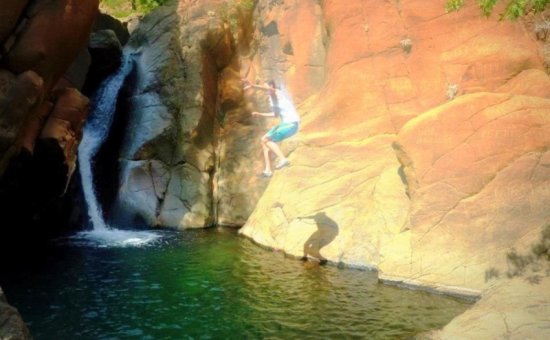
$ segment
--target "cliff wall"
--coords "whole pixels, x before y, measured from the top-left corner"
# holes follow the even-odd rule
[[[261,0],[253,3],[253,13],[247,12],[249,1],[201,2],[181,0],[147,17],[133,38],[133,47],[142,53],[136,90],[129,100],[135,108],[130,114],[133,122],[127,134],[119,202],[128,212],[156,225],[189,228],[219,224],[244,225],[239,232],[265,246],[299,257],[325,259],[336,264],[375,268],[383,281],[472,296],[493,292],[504,301],[517,280],[506,279],[514,253],[524,253],[540,241],[543,228],[550,222],[550,163],[550,79],[548,75],[548,25],[542,17],[529,16],[522,21],[506,22],[483,18],[475,4],[453,14],[444,13],[444,1],[374,1]],[[292,164],[268,180],[257,178],[262,168],[259,139],[269,126],[268,120],[251,119],[250,111],[266,109],[267,97],[241,90],[240,77],[258,83],[274,78],[292,94],[302,119],[299,135],[281,143]],[[543,274],[540,292],[542,301],[549,301],[542,288],[549,280]],[[492,336],[502,336],[496,327],[491,327]],[[506,322],[506,316],[495,315],[495,321]],[[541,329],[528,327],[534,334]]]

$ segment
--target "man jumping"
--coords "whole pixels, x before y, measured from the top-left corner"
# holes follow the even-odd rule
[[[300,119],[289,97],[282,91],[277,88],[274,81],[270,81],[266,84],[262,85],[252,85],[248,80],[243,80],[245,85],[243,89],[254,88],[263,90],[269,93],[270,104],[272,112],[261,113],[256,111],[252,112],[252,116],[274,117],[278,116],[281,120],[279,124],[272,128],[261,138],[261,142],[263,151],[265,167],[261,175],[264,177],[270,177],[273,175],[270,157],[270,152],[274,152],[278,159],[275,169],[280,169],[290,164],[289,160],[285,157],[278,144],[283,140],[288,138],[296,134],[299,128]]]

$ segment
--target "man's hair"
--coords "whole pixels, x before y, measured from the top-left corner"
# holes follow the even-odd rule
[[[269,80],[268,83],[269,86],[274,88],[278,89],[278,87],[275,81],[273,80]]]

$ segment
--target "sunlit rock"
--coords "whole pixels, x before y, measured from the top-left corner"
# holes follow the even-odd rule
[[[32,70],[39,74],[44,80],[44,86],[47,91],[53,86],[56,80],[63,75],[67,68],[85,46],[98,6],[98,0],[79,2],[65,0],[53,2],[35,1],[26,9],[26,16],[29,18],[20,32],[14,45],[4,57],[4,63],[8,69],[17,73]]]
[[[136,52],[137,72],[132,96],[127,99],[130,105],[129,124],[122,152],[121,187],[118,202],[127,214],[138,216],[154,225],[184,228],[193,228],[220,224],[240,226],[246,221],[267,182],[255,177],[261,171],[259,138],[264,128],[260,122],[255,122],[251,117],[242,93],[238,52],[231,25],[224,22],[219,0],[200,3],[182,1],[176,5],[169,4],[144,18],[130,40],[130,45]],[[148,164],[162,164],[162,172],[151,172]],[[153,190],[153,182],[161,183],[162,189]],[[150,188],[147,195],[138,188]]]

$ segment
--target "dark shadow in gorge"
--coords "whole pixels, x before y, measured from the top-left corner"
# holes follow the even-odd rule
[[[308,238],[304,244],[302,261],[307,261],[309,255],[320,260],[320,264],[326,264],[327,260],[320,254],[320,250],[324,247],[329,244],[335,239],[339,232],[339,228],[337,223],[323,212],[319,212],[314,215],[301,218],[304,219],[313,219],[317,226],[317,230]]]

